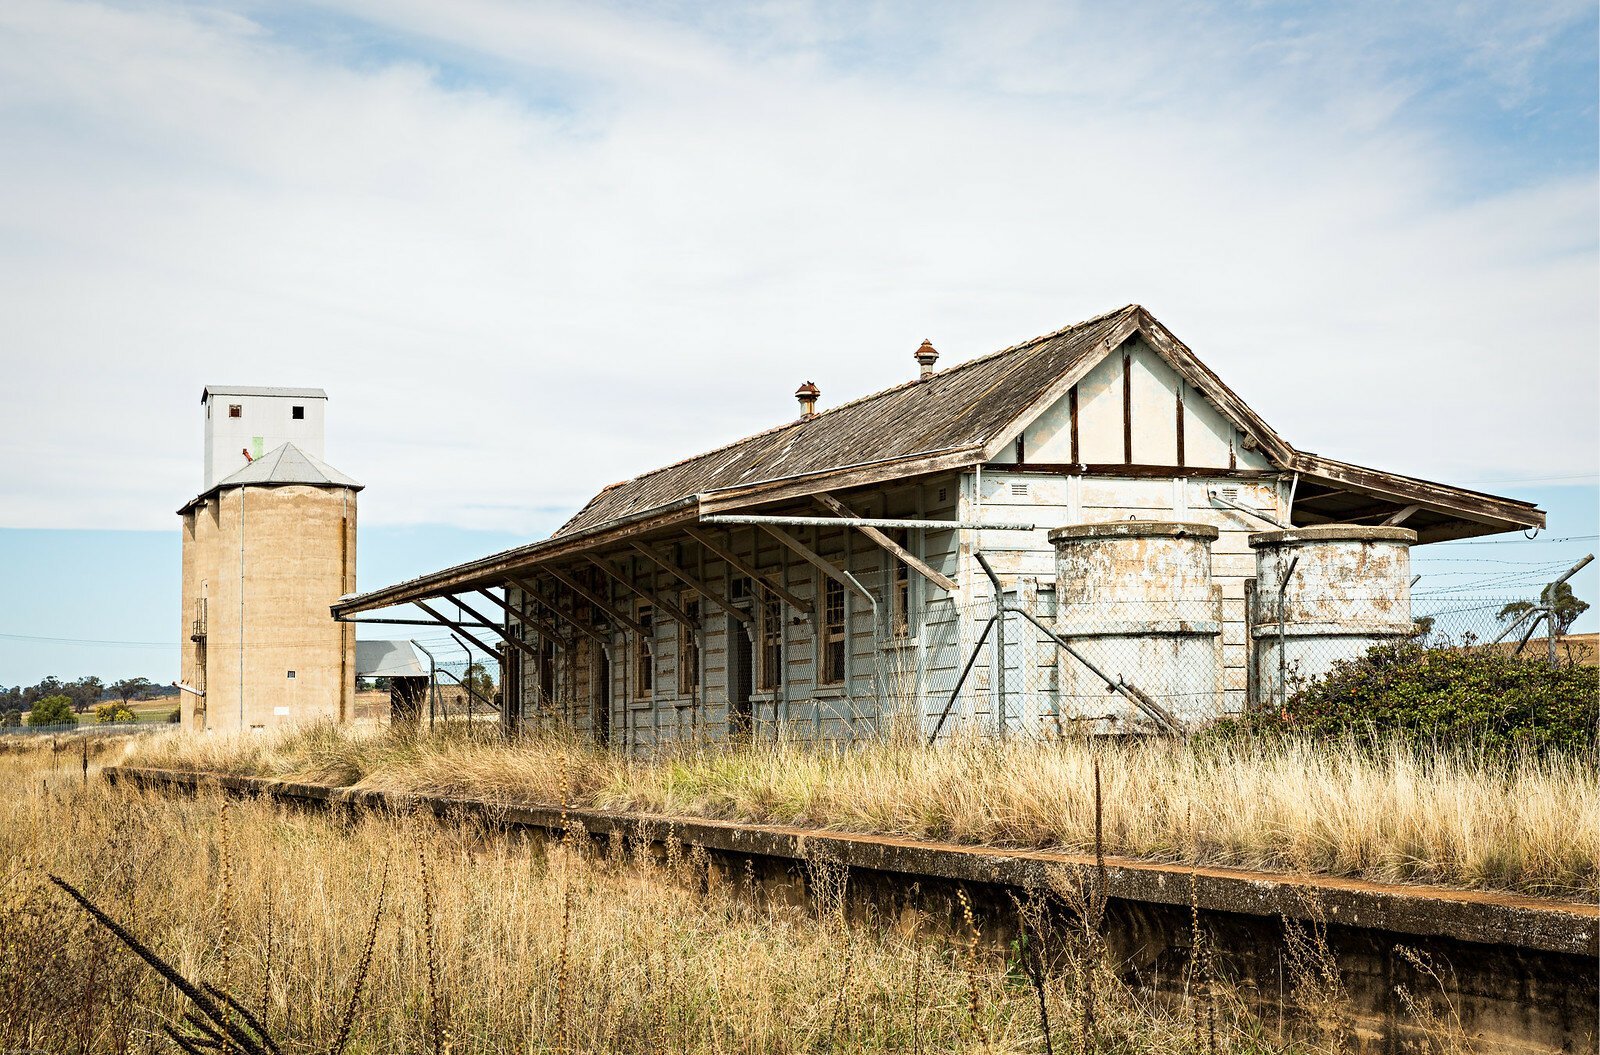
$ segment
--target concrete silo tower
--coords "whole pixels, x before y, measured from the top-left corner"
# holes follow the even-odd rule
[[[323,718],[349,720],[354,700],[355,627],[332,619],[328,606],[356,587],[356,495],[362,485],[322,461],[325,393],[319,389],[210,386],[205,389],[205,475],[202,491],[183,506],[182,721],[191,730],[234,731]]]

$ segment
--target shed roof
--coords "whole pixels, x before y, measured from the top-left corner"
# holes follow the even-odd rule
[[[253,386],[210,385],[203,388],[201,402],[205,403],[212,396],[230,395],[243,396],[270,396],[291,398],[328,399],[325,391],[320,388]]]
[[[413,643],[409,640],[357,640],[356,645],[355,668],[354,673],[360,677],[427,677],[428,670],[418,657]]]
[[[1107,338],[1140,309],[1134,304],[1020,344],[855,400],[605,488],[553,535],[558,538],[693,495],[870,463],[887,462],[984,446],[1039,395],[1039,388],[1093,355]]]

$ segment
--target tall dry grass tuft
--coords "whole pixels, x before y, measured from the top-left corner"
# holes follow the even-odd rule
[[[273,736],[236,739],[173,734],[142,743],[129,758],[139,764],[252,774],[383,790],[471,795],[499,801],[805,825],[970,843],[1092,852],[1096,843],[1093,810],[1084,793],[1099,763],[1105,789],[1100,842],[1106,853],[1166,861],[1358,877],[1376,881],[1429,883],[1585,900],[1600,894],[1600,755],[1488,756],[1460,746],[1286,740],[1094,743],[1075,739],[1046,743],[963,740],[930,749],[901,736],[840,749],[819,749],[778,739],[724,746],[683,746],[650,758],[624,757],[570,737],[551,735],[508,744],[477,731],[401,734],[313,725]]]

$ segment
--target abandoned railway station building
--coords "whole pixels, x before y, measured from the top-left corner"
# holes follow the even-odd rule
[[[819,412],[817,385],[800,386],[800,416],[775,428],[603,489],[550,538],[333,603],[335,619],[409,603],[501,657],[504,719],[511,728],[561,725],[625,748],[748,734],[840,741],[906,729],[919,736],[1034,735],[1182,727],[1280,698],[1289,685],[1375,643],[1412,635],[1410,546],[1543,526],[1545,514],[1530,504],[1354,465],[1293,448],[1146,310],[1133,305],[943,370],[927,341],[913,353],[919,370],[904,384]]]

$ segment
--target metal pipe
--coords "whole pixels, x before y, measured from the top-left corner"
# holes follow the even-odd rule
[[[423,652],[429,658],[429,728],[431,733],[434,727],[437,692],[436,673],[437,667],[435,659],[431,652],[419,643],[414,640],[410,642],[413,647]]]
[[[996,693],[996,729],[998,738],[1003,740],[1006,735],[1006,688],[1005,684],[1006,668],[1005,640],[1006,632],[1006,610],[1003,585],[982,551],[975,551],[974,556],[991,582],[994,595],[995,611],[994,617],[998,625],[995,641]]]
[[[1276,528],[1285,529],[1286,526],[1275,519],[1259,511],[1255,510],[1233,501],[1222,495],[1216,489],[1208,489],[1208,498],[1213,502],[1238,510],[1272,525]]]
[[[741,524],[840,527],[870,527],[879,528],[1029,531],[1040,529],[1042,525],[1031,523],[984,523],[976,521],[961,521],[883,518],[859,518],[751,515],[708,515],[700,518],[700,524]]]
[[[1147,695],[1120,676],[1114,681],[1092,662],[1071,646],[1066,639],[1044,624],[1024,608],[1018,608],[1016,612],[1039,629],[1060,648],[1083,665],[1106,685],[1108,690],[1119,693],[1159,724],[1172,732],[1184,732],[1184,726],[1173,715],[1158,705]]]
[[[935,743],[945,721],[982,649],[983,643],[995,622],[994,617],[990,617],[971,654],[966,665],[957,681],[929,739],[930,747]]]
[[[335,621],[356,624],[380,624],[436,627],[441,624],[433,620],[377,618],[368,619],[340,618]],[[469,622],[459,623],[463,626],[481,629],[496,629],[495,625],[487,623]]]
[[[475,694],[470,685],[470,678],[472,673],[473,661],[470,649],[462,639],[451,635],[452,639],[461,647],[466,655],[466,663],[463,673],[464,677],[455,679],[466,689],[468,708],[468,727],[470,728],[474,717],[472,705]]]
[[[1295,571],[1298,563],[1298,555],[1294,555],[1280,578],[1278,589],[1278,657],[1278,693],[1280,710],[1286,706],[1286,586]]]
[[[1580,560],[1559,578],[1550,584],[1551,589],[1565,582],[1595,559],[1593,554],[1589,554]]]
[[[874,640],[874,689],[881,708],[884,695],[882,680],[882,644],[879,634],[879,603],[876,597],[862,585],[855,575],[846,569],[841,569],[841,574],[852,582],[855,586],[868,600],[872,608],[872,620]],[[854,732],[856,710],[852,701],[851,712],[852,736]],[[758,646],[760,642],[752,640],[753,646]]]

